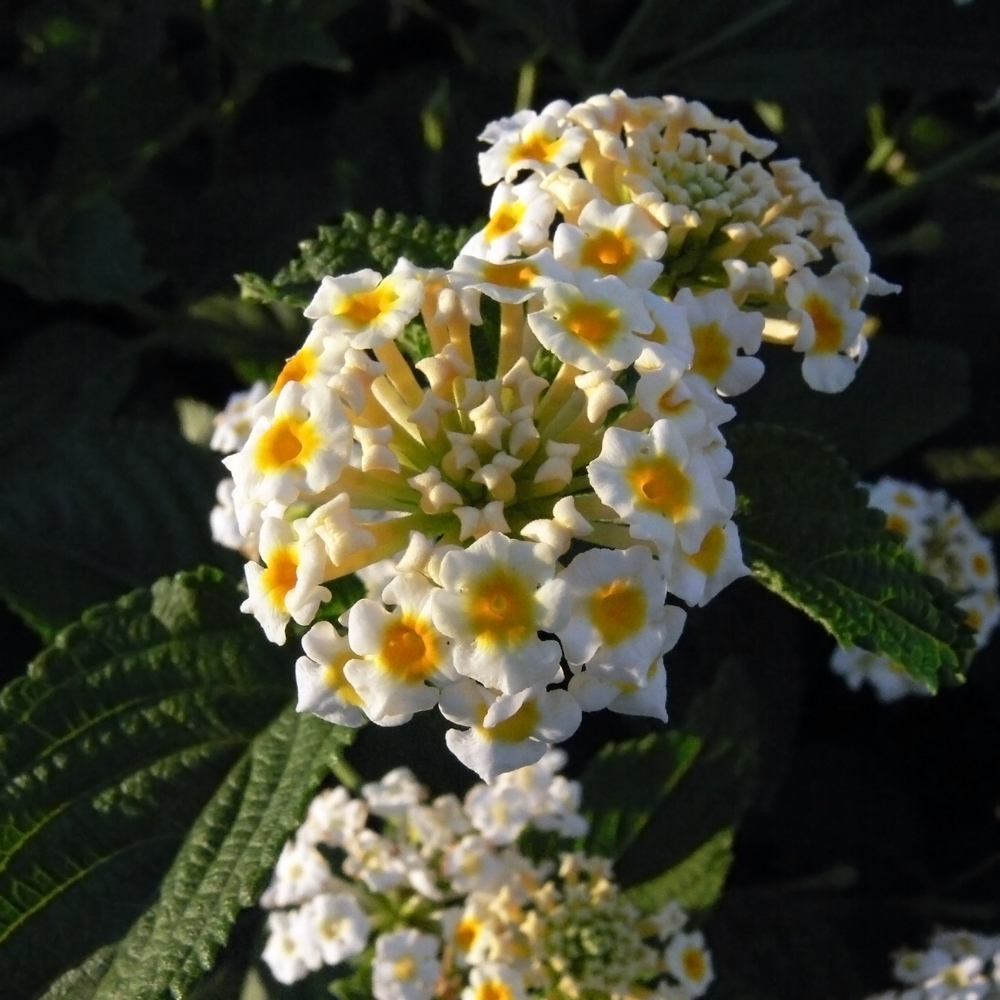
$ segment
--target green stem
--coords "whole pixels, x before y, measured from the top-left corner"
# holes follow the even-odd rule
[[[974,142],[922,172],[917,180],[910,184],[869,200],[850,213],[851,222],[856,226],[861,227],[873,224],[919,197],[930,187],[951,174],[986,161],[1000,153],[1000,129]]]

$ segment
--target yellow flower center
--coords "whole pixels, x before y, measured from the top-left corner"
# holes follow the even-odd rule
[[[385,632],[379,658],[381,665],[395,677],[407,683],[418,683],[434,672],[438,665],[437,640],[430,628],[422,621],[405,616],[389,625]]]
[[[517,227],[523,218],[527,206],[522,203],[517,202],[501,204],[491,217],[484,230],[484,235],[487,241],[491,242],[501,236],[505,235]]]
[[[717,524],[712,526],[706,534],[701,546],[696,553],[684,556],[688,562],[707,576],[714,572],[718,567],[722,559],[725,548],[725,534],[723,526]]]
[[[662,394],[657,401],[657,406],[660,412],[672,416],[678,416],[693,405],[693,397],[683,397],[679,386],[675,386]]]
[[[282,547],[271,553],[268,563],[261,576],[261,584],[264,591],[275,606],[284,609],[287,595],[295,586],[297,582],[298,557],[294,547]]]
[[[475,584],[469,595],[469,616],[471,625],[478,638],[490,644],[509,647],[519,645],[536,633],[534,600],[520,578],[502,568],[498,568]]]
[[[904,536],[909,534],[909,524],[903,516],[896,514],[889,514],[886,519],[886,526],[888,529]]]
[[[310,423],[294,417],[284,416],[277,418],[258,440],[255,457],[258,467],[265,471],[278,471],[294,463],[306,461],[315,450],[319,443],[318,435]]]
[[[461,919],[455,930],[454,937],[455,942],[461,950],[467,952],[472,946],[481,928],[481,922],[470,916],[466,916]]]
[[[344,674],[344,667],[349,660],[353,658],[351,652],[335,656],[333,660],[323,665],[322,676],[324,684],[338,696],[344,702],[359,707],[364,703]]]
[[[513,1000],[513,994],[509,987],[503,983],[498,981],[488,981],[478,986],[475,993],[476,1000]]]
[[[516,289],[526,288],[538,275],[537,269],[532,264],[519,260],[500,263],[486,262],[483,267],[484,281],[502,287]]]
[[[506,719],[489,728],[480,727],[480,732],[489,739],[509,743],[521,742],[529,738],[535,731],[541,718],[541,714],[535,701],[529,699],[514,713]]]
[[[898,491],[894,496],[894,500],[899,506],[908,507],[915,507],[915,501],[911,495],[904,491]]]
[[[691,481],[674,460],[667,456],[655,456],[650,458],[638,458],[627,470],[625,476],[636,496],[637,506],[641,509],[652,510],[678,521],[690,509],[693,490]]]
[[[731,365],[735,357],[735,351],[729,339],[720,328],[717,321],[692,328],[692,337],[694,344],[694,355],[691,370],[705,378],[714,385],[718,383]]]
[[[707,963],[703,950],[692,946],[684,950],[681,960],[681,964],[687,977],[695,983],[705,978],[707,971]]]
[[[603,645],[615,645],[631,637],[643,627],[647,617],[647,602],[643,590],[626,580],[616,580],[595,592],[590,598],[588,610],[590,620],[600,635]]]
[[[416,975],[417,969],[417,964],[411,956],[405,956],[394,962],[392,967],[395,978],[400,981],[405,982],[411,979]]]
[[[316,371],[318,359],[311,349],[304,347],[288,360],[276,380],[272,393],[278,393],[285,384],[292,381],[303,382]]]
[[[812,350],[821,353],[834,353],[841,349],[843,337],[844,324],[828,301],[817,292],[811,292],[803,301],[802,306],[812,319],[815,331],[815,342]]]
[[[369,325],[380,316],[389,311],[396,302],[398,297],[391,285],[384,281],[373,290],[358,292],[348,296],[342,301],[337,309],[336,314],[344,317],[360,328]]]
[[[971,565],[974,572],[978,575],[985,575],[989,572],[990,566],[988,558],[982,553],[976,553],[972,558]]]
[[[563,324],[572,334],[592,347],[604,347],[618,335],[621,324],[618,310],[600,303],[580,302],[571,307],[564,316]]]
[[[524,160],[532,160],[540,162],[548,162],[558,151],[562,144],[562,136],[548,141],[541,135],[537,135],[518,144],[511,149],[508,155],[508,165]]]
[[[627,269],[633,261],[635,253],[635,246],[628,237],[618,232],[603,230],[585,240],[581,255],[581,264],[607,274],[617,274]]]

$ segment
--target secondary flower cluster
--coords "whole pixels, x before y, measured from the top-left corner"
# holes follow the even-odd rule
[[[905,987],[901,991],[892,990],[873,996],[868,1000],[997,1000],[1000,996],[1000,936],[988,936],[963,930],[939,930],[932,937],[927,949],[923,951],[901,951],[895,957],[893,972],[895,979]]]
[[[507,774],[491,786],[475,785],[462,801],[449,794],[427,803],[425,790],[404,767],[363,788],[362,799],[351,798],[343,788],[324,792],[312,803],[305,823],[284,850],[261,904],[272,909],[263,957],[275,978],[288,984],[326,966],[349,965],[339,973],[368,979],[374,1000],[429,1000],[434,997],[468,1000],[575,1000],[585,997],[685,1000],[701,995],[714,977],[702,934],[683,930],[687,917],[675,903],[646,916],[627,900],[615,882],[609,862],[574,851],[536,862],[522,854],[515,843],[527,826],[568,838],[583,835],[587,825],[578,811],[580,786],[556,775],[564,756],[554,751],[537,764]],[[338,868],[327,861],[331,851],[343,859]]]
[[[370,270],[325,278],[305,312],[312,330],[268,394],[251,405],[247,438],[225,462],[233,474],[219,516],[249,557],[245,611],[256,615],[271,641],[284,642],[288,621],[310,626],[298,664],[299,708],[344,725],[396,725],[435,705],[457,727],[446,736],[451,749],[484,779],[532,762],[577,728],[583,711],[605,709],[666,719],[664,655],[679,638],[686,614],[665,598],[701,605],[746,572],[733,519],[732,459],[720,428],[736,411],[726,400],[755,384],[764,368],[755,354],[769,322],[793,328],[808,382],[824,390],[844,388],[863,352],[861,298],[888,288],[869,274],[867,257],[842,214],[792,162],[760,164],[772,145],[680,98],[632,100],[618,92],[572,107],[563,103],[491,124],[483,136],[492,146],[481,158],[484,181],[498,181],[489,220],[448,269],[423,269],[402,258],[387,277]],[[385,585],[331,622],[329,583],[393,559]]]
[[[943,491],[930,491],[916,484],[907,484],[885,476],[870,489],[869,505],[887,513],[887,527],[905,537],[907,546],[923,569],[943,582],[956,596],[970,626],[976,630],[976,650],[985,645],[1000,619],[997,572],[990,541],[978,532],[960,504]],[[893,701],[910,694],[928,694],[928,689],[886,656],[851,647],[837,649],[831,659],[831,666],[855,691],[866,681],[871,684],[880,700]]]

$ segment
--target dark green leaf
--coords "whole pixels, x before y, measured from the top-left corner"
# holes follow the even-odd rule
[[[58,978],[39,1000],[92,1000],[101,981],[113,962],[117,945],[107,945],[98,949],[82,963]]]
[[[67,220],[59,220],[55,234],[48,238],[44,247],[7,240],[0,241],[0,274],[37,298],[48,301],[71,299],[89,303],[118,303],[130,306],[157,282],[158,276],[145,268],[143,248],[136,239],[131,220],[117,202],[103,198],[82,209]]]
[[[93,1000],[167,1000],[184,995],[213,964],[240,910],[256,904],[286,839],[300,821],[308,803],[335,756],[349,740],[352,732],[288,708],[267,731],[259,736],[231,772],[196,822],[165,880],[159,900],[120,945],[114,961]]]
[[[972,646],[972,634],[955,602],[939,581],[921,572],[899,536],[884,529],[885,515],[869,508],[851,473],[836,453],[813,435],[771,425],[744,425],[726,434],[735,459],[733,478],[744,504],[737,517],[744,556],[759,581],[822,624],[842,644],[884,653],[933,689],[941,676],[959,676],[962,671],[961,653]]]
[[[170,425],[83,420],[72,426],[54,424],[21,441],[22,446],[5,457],[5,487],[0,500],[0,594],[34,625],[47,632],[72,620],[87,606],[110,599],[167,573],[204,562],[232,562],[232,556],[211,541],[207,523],[215,487],[226,471],[215,454],[187,442]]]
[[[721,895],[733,860],[732,849],[733,833],[732,829],[722,829],[681,862],[653,879],[635,886],[628,891],[628,898],[645,912],[654,912],[670,901],[675,901],[689,911],[706,910],[713,906]]]
[[[104,328],[84,323],[63,323],[43,328],[17,346],[5,360],[0,377],[0,457],[21,447],[37,453],[40,438],[56,424],[65,433],[65,425],[78,422],[82,415],[92,418],[112,417],[131,385],[135,374],[135,355],[116,337]]]
[[[694,702],[684,724],[677,729],[606,747],[583,774],[583,810],[592,824],[584,843],[586,851],[612,857],[620,884],[636,888],[636,901],[654,908],[672,897],[663,893],[682,892],[689,907],[711,906],[729,868],[727,839],[754,794],[757,768],[757,741],[753,693],[744,671],[731,661],[723,664],[713,684]],[[699,890],[692,885],[698,871],[708,880]]]
[[[139,914],[194,818],[247,744],[287,701],[293,685],[289,653],[262,640],[257,622],[239,612],[240,594],[215,570],[162,580],[113,604],[90,610],[31,665],[27,676],[10,684],[0,695],[0,772],[4,807],[0,812],[0,977],[13,996],[27,996],[97,947],[119,936]]]
[[[264,302],[284,302],[300,307],[308,302],[323,277],[369,268],[388,274],[402,255],[421,267],[450,267],[459,250],[472,235],[472,229],[458,229],[399,214],[393,215],[378,209],[370,219],[358,213],[347,213],[341,225],[321,227],[318,237],[301,243],[301,255],[279,272],[271,282],[258,275],[246,274],[238,276],[244,296]]]
[[[740,420],[780,423],[793,413],[796,428],[826,438],[856,470],[863,472],[878,468],[926,438],[947,428],[967,411],[970,396],[968,363],[963,352],[943,344],[881,335],[871,341],[869,354],[860,368],[854,383],[842,394],[829,395],[812,391],[801,376],[801,357],[781,347],[766,352],[767,374],[764,384],[740,401]]]

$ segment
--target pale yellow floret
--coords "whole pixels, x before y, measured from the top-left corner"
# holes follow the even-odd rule
[[[416,616],[403,614],[387,627],[382,638],[382,644],[376,658],[380,666],[398,680],[407,683],[417,683],[432,675],[441,663],[441,638],[429,624]]]
[[[534,599],[522,577],[499,565],[489,573],[477,579],[469,589],[467,597],[467,612],[471,631],[485,644],[506,648],[519,646],[536,635]]]
[[[648,610],[646,595],[642,587],[637,586],[628,580],[615,580],[593,592],[588,601],[587,610],[589,620],[593,624],[605,645],[615,645],[637,634],[646,623]]]
[[[677,521],[686,515],[691,508],[694,491],[692,482],[675,461],[667,455],[657,455],[649,457],[640,457],[633,460],[625,471],[625,479],[633,489],[636,509],[654,511]]]

